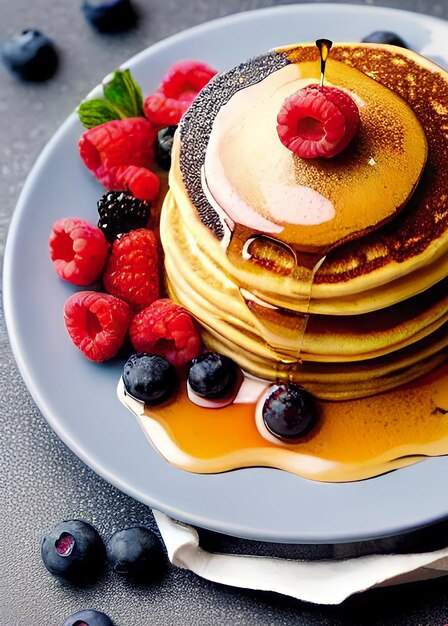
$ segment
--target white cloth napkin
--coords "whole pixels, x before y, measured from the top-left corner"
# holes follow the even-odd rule
[[[374,587],[399,584],[440,577],[448,574],[448,548],[426,553],[408,554],[372,555],[355,558],[313,561],[302,561],[245,555],[246,556],[209,553],[199,546],[199,536],[194,528],[171,518],[158,511],[152,510],[166,547],[170,561],[176,566],[193,571],[198,575],[211,581],[237,587],[257,590],[277,592],[307,602],[330,605],[339,604],[352,595]]]

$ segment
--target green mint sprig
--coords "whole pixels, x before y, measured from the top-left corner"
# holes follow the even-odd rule
[[[143,98],[141,88],[133,78],[129,69],[124,70],[116,70],[109,81],[103,83],[103,92],[104,98],[96,98],[82,102],[78,107],[77,112],[81,123],[88,129],[109,121],[122,119],[126,118],[143,116]]]

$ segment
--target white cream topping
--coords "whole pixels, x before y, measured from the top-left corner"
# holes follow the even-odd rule
[[[236,223],[267,233],[280,233],[287,224],[298,225],[317,225],[334,219],[335,211],[333,204],[319,192],[296,183],[292,154],[278,139],[276,116],[287,96],[315,81],[301,78],[298,65],[290,64],[272,74],[256,85],[240,90],[220,110],[214,122],[206,154],[204,167],[207,191],[217,205]]]

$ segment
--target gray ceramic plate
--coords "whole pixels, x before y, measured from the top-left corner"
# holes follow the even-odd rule
[[[87,361],[70,343],[61,318],[64,302],[74,289],[56,278],[47,253],[48,235],[56,218],[73,215],[95,220],[95,205],[102,190],[81,164],[76,147],[82,129],[74,114],[61,127],[40,156],[27,181],[12,220],[4,263],[4,306],[11,342],[18,365],[33,397],[51,426],[72,451],[105,479],[133,497],[183,521],[236,536],[282,542],[336,542],[369,539],[410,530],[448,516],[448,502],[443,485],[448,474],[448,458],[437,458],[370,480],[345,484],[326,484],[307,481],[280,471],[252,468],[216,475],[195,475],[172,468],[151,448],[136,422],[116,398],[116,384],[122,368],[116,364],[95,365]],[[384,8],[337,5],[306,4],[280,7],[235,15],[185,31],[146,50],[127,63],[147,94],[154,89],[165,70],[181,57],[202,59],[221,71],[274,46],[325,37],[341,41],[358,40],[371,31],[384,28],[400,33],[412,48],[448,66],[448,24],[428,17]]]

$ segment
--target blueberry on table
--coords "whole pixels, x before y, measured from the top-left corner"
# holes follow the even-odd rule
[[[82,6],[82,10],[87,20],[99,31],[104,33],[123,32],[132,28],[137,23],[137,15],[133,6],[129,0],[84,0]]]
[[[163,357],[142,352],[132,355],[125,364],[123,372],[123,380],[126,391],[136,399],[149,404],[162,402],[173,392],[176,386],[176,375],[174,367]]]
[[[58,56],[52,41],[45,35],[38,30],[30,29],[15,35],[1,46],[1,54],[3,62],[7,68],[17,76],[23,80],[37,82],[44,81],[52,77],[56,71],[58,64]]]
[[[68,520],[59,523],[43,537],[41,548],[41,555],[45,566],[50,573],[67,581],[77,584],[83,584],[91,581],[100,571],[104,567],[105,557],[104,545],[98,531],[90,524],[81,520]]]
[[[171,154],[174,134],[177,128],[177,125],[172,125],[161,129],[158,133],[155,145],[155,158],[158,165],[164,170],[169,171],[171,164]]]
[[[264,402],[262,409],[262,415],[264,423],[269,432],[280,439],[292,440],[305,436],[314,425],[317,419],[317,412],[314,399],[312,395],[299,385],[291,384],[281,384],[273,387]]]
[[[406,48],[408,47],[402,38],[393,32],[387,31],[382,31],[378,30],[371,33],[362,39],[362,42],[367,43],[371,43],[386,44],[393,45],[401,47]]]
[[[117,531],[111,536],[106,545],[108,562],[115,572],[136,582],[144,583],[153,581],[160,577],[165,568],[166,562],[165,554],[160,541],[154,532],[143,526],[136,526]]]
[[[212,399],[217,399],[225,397],[231,393],[237,381],[239,370],[238,365],[231,359],[221,354],[217,353],[208,352],[192,360],[188,375],[188,383],[190,387],[195,393],[201,397]]]
[[[69,616],[62,626],[114,626],[114,625],[110,618],[104,613],[99,611],[93,610],[83,610],[75,613]]]

